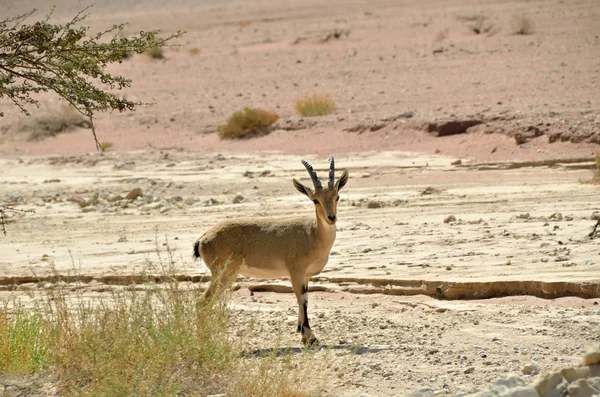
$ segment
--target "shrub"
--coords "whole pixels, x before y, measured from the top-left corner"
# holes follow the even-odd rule
[[[101,141],[100,148],[103,153],[104,152],[111,148],[114,144],[113,142],[103,141],[102,143]]]
[[[158,46],[156,46],[149,49],[145,52],[146,55],[153,59],[163,59],[165,58],[163,48]]]
[[[334,112],[336,108],[335,102],[327,95],[315,95],[303,98],[296,100],[296,109],[301,116],[309,117],[320,116],[330,114]]]
[[[596,155],[595,160],[595,168],[594,175],[592,181],[594,183],[600,183],[600,153],[599,151]]]
[[[535,24],[528,16],[524,14],[520,14],[515,16],[513,20],[513,30],[514,34],[521,35],[529,35],[534,33],[535,29]]]
[[[55,107],[48,105],[35,114],[27,116],[23,116],[17,123],[14,133],[18,136],[24,135],[26,140],[31,141],[37,141],[46,139],[46,138],[55,136],[63,132],[68,132],[77,127],[86,128],[91,128],[91,124],[89,120],[70,105],[63,103]]]
[[[234,112],[229,118],[226,124],[221,125],[218,129],[218,134],[221,139],[239,139],[265,135],[271,132],[271,127],[280,117],[275,113],[260,109],[255,108],[245,107],[244,109]]]

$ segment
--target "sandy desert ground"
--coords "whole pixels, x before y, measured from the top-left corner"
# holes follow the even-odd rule
[[[107,153],[96,153],[89,130],[82,129],[37,142],[24,141],[16,129],[21,115],[5,101],[0,103],[6,114],[0,126],[0,202],[34,210],[35,214],[9,215],[8,236],[0,238],[0,297],[37,288],[40,280],[51,281],[51,265],[66,274],[75,266],[86,278],[85,284],[74,284],[90,297],[101,296],[117,279],[132,280],[168,238],[182,282],[203,289],[207,268],[191,259],[191,243],[214,222],[231,217],[312,214],[312,204],[293,189],[291,178],[309,179],[299,160],[305,158],[323,171],[327,156],[334,153],[338,167],[350,170],[350,180],[340,202],[337,240],[327,267],[311,284],[309,313],[316,334],[329,349],[317,354],[326,391],[332,396],[392,396],[424,387],[450,395],[480,390],[501,374],[518,371],[531,362],[542,372],[578,363],[587,347],[598,340],[600,329],[600,250],[597,239],[589,238],[598,206],[598,185],[589,184],[600,139],[599,87],[600,11],[595,2],[441,1],[349,1],[169,2],[95,2],[89,22],[95,30],[128,20],[130,32],[155,28],[171,31],[186,29],[180,48],[167,49],[165,60],[157,61],[141,55],[110,68],[135,80],[126,96],[156,103],[129,114],[98,115],[99,140],[115,144]],[[296,305],[288,280],[239,279],[233,297],[232,335],[244,335],[257,350],[274,348],[272,334],[279,334],[281,347],[301,347],[295,331]],[[214,133],[231,112],[248,104],[277,111],[281,118],[272,134],[251,140],[223,142]],[[339,105],[334,115],[303,119],[294,112],[294,99],[313,92],[330,94]],[[449,136],[437,136],[430,126],[455,121],[476,121],[476,125]],[[525,36],[511,34],[513,17],[524,14],[535,22],[535,33]],[[0,17],[37,7],[46,12],[42,1],[7,1]],[[63,21],[86,5],[76,1],[58,0],[55,17]],[[470,27],[476,15],[484,15],[489,32],[476,35]],[[338,39],[325,39],[335,29],[350,31]],[[42,95],[43,106],[55,107],[55,97]],[[123,198],[139,188],[133,200]],[[257,332],[243,333],[252,323]],[[525,375],[527,383],[540,375]]]

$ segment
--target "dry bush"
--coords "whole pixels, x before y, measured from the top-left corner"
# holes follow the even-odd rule
[[[218,127],[218,134],[221,139],[237,139],[248,138],[265,135],[271,132],[272,126],[280,117],[275,113],[256,108],[245,107],[244,109],[235,112],[229,117],[228,122]]]
[[[156,46],[149,49],[145,52],[146,55],[153,59],[164,59],[165,57],[163,48],[161,47]]]
[[[75,127],[86,128],[91,128],[90,121],[69,104],[62,103],[58,106],[54,106],[46,105],[30,116],[24,116],[18,121],[13,129],[13,133],[19,137],[23,136],[27,141],[37,141],[58,135],[60,133],[72,131]]]
[[[148,259],[142,276],[147,275],[144,284],[108,287],[103,297],[91,298],[81,290],[82,284],[67,284],[60,281],[61,275],[54,273],[56,282],[39,292],[29,294],[34,302],[34,307],[26,311],[16,301],[0,303],[0,374],[52,374],[61,395],[138,396],[161,395],[207,395],[235,391],[235,396],[299,397],[319,395],[302,391],[306,382],[302,375],[311,368],[308,354],[261,357],[250,359],[242,357],[240,343],[233,342],[228,334],[229,309],[225,297],[207,303],[197,289],[189,284],[180,284],[176,279],[172,253],[166,241],[166,255],[157,244],[156,253],[158,261],[152,262]],[[159,276],[162,282],[156,282],[154,276]]]
[[[329,95],[315,95],[303,98],[297,100],[295,106],[299,114],[306,117],[310,117],[326,115],[333,113],[336,109],[336,105]]]
[[[513,21],[513,33],[517,35],[530,35],[534,33],[535,29],[535,25],[532,19],[525,14],[522,14],[514,16]]]

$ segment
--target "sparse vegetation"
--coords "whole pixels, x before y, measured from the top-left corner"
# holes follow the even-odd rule
[[[145,52],[146,55],[153,59],[163,59],[165,58],[163,49],[158,46],[156,46],[149,49]]]
[[[179,283],[174,277],[173,257],[167,242],[166,255],[157,248],[158,263],[148,262],[144,274],[151,274],[161,278],[162,283],[154,283],[154,277],[148,277],[143,284],[128,287],[114,286],[100,298],[90,300],[88,296],[84,297],[80,285],[62,283],[60,275],[55,274],[56,281],[41,293],[31,295],[35,303],[33,308],[27,310],[15,299],[0,306],[0,373],[26,374],[53,373],[61,395],[204,395],[222,393],[229,395],[286,397],[305,396],[303,374],[308,367],[302,364],[303,357],[278,356],[274,353],[266,357],[244,358],[241,353],[240,345],[230,340],[227,333],[229,310],[224,299],[206,303],[197,289]]]
[[[29,141],[38,141],[43,140],[49,137],[53,137],[61,133],[71,131],[77,127],[84,128],[91,128],[91,124],[89,120],[69,104],[63,103],[57,105],[45,105],[41,110],[34,114],[29,116],[23,116],[16,124],[13,128],[13,136],[17,139],[23,138]]]
[[[595,160],[595,167],[594,174],[592,180],[593,183],[600,183],[600,153],[599,151],[596,155]]]
[[[245,107],[244,109],[234,112],[229,118],[226,124],[219,126],[218,130],[218,134],[221,139],[240,139],[266,135],[271,132],[272,126],[280,117],[275,113],[256,108]]]
[[[520,14],[513,17],[513,33],[517,35],[530,35],[534,33],[535,29],[535,25],[533,21],[530,17],[525,14]]]
[[[101,151],[104,152],[110,149],[114,145],[113,142],[106,141],[102,141],[104,142],[101,142]]]
[[[202,51],[199,48],[195,47],[190,49],[189,48],[189,53],[192,55],[197,55]]]
[[[330,114],[334,112],[336,108],[336,105],[329,95],[313,95],[308,97],[302,98],[297,100],[295,106],[298,113],[305,117],[309,117],[320,116]]]

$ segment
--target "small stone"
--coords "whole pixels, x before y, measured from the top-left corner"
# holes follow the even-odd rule
[[[380,201],[369,201],[367,205],[367,208],[373,209],[380,208],[384,207],[384,204]]]
[[[245,201],[245,197],[241,194],[239,193],[238,192],[232,201],[234,205],[235,204],[241,203]]]
[[[447,224],[447,223],[456,222],[457,220],[457,219],[454,215],[450,215],[446,217],[443,222]]]
[[[550,215],[549,219],[551,220],[558,221],[562,221],[563,219],[563,215],[560,213],[554,213]]]
[[[538,365],[534,363],[529,363],[524,365],[521,369],[521,373],[525,375],[534,375],[539,374],[540,370]]]
[[[324,318],[325,314],[323,312],[319,312],[317,315],[318,318]]]
[[[466,368],[463,372],[465,374],[469,374],[474,373],[475,369],[474,367],[470,367]]]
[[[122,242],[126,242],[127,240],[128,239],[124,236],[120,236],[122,237],[119,237],[118,242],[120,243]]]
[[[457,160],[451,162],[451,165],[456,166],[456,165],[460,165],[462,164],[462,160],[461,159],[457,159]]]
[[[600,220],[600,211],[594,211],[592,215],[592,220]]]
[[[588,259],[585,261],[585,265],[593,265],[594,263],[594,261],[590,259]]]
[[[133,200],[139,197],[143,196],[142,189],[138,187],[133,189],[126,195],[128,196],[124,197],[128,200]]]
[[[160,207],[159,213],[163,214],[171,210],[170,209],[170,208],[166,206],[165,206],[161,208]]]
[[[388,328],[388,324],[384,323],[380,323],[379,326],[380,329],[386,329]]]
[[[519,219],[530,219],[531,217],[529,213],[523,213],[519,215],[516,217]]]

